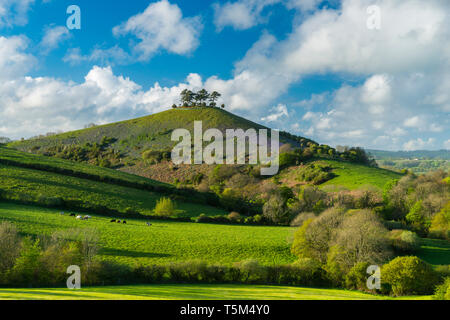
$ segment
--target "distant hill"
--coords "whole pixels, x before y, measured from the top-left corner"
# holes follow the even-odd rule
[[[432,171],[439,170],[450,171],[450,151],[448,150],[429,151],[425,150],[413,151],[393,151],[371,150],[367,150],[375,159],[379,167],[397,171],[408,170],[417,174],[421,174]]]
[[[426,150],[410,151],[394,151],[372,150],[366,150],[377,160],[416,160],[414,159],[423,160],[450,160],[450,150],[446,150],[430,151]]]

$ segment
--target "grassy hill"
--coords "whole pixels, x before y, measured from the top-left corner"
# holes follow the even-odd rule
[[[90,212],[104,213],[112,215],[119,214],[126,216],[134,216],[138,214],[151,215],[157,201],[162,197],[170,195],[175,198],[179,210],[183,211],[177,217],[195,217],[203,213],[207,215],[221,215],[226,213],[224,210],[207,205],[201,194],[191,191],[186,194],[172,186],[149,179],[106,168],[102,168],[60,159],[29,154],[8,148],[0,147],[0,197],[12,200],[62,208],[67,207],[71,208],[84,209]]]
[[[335,186],[336,188],[343,187],[350,190],[362,188],[370,186],[380,189],[382,189],[387,182],[393,179],[398,179],[402,177],[402,174],[392,171],[384,169],[348,162],[323,159],[317,159],[308,162],[306,165],[326,166],[330,168],[333,174],[332,178],[325,182],[320,184],[321,188],[327,187],[327,189],[332,190]],[[299,177],[303,167],[290,167],[280,173],[280,180],[289,186],[306,183]]]
[[[101,143],[104,137],[111,138],[107,146],[119,153],[123,164],[127,164],[125,159],[141,159],[142,152],[146,150],[171,150],[176,143],[171,141],[171,133],[176,129],[181,128],[188,129],[193,135],[194,121],[201,120],[203,124],[203,129],[216,128],[223,132],[227,129],[241,128],[245,130],[250,128],[259,129],[268,129],[268,128],[218,108],[178,108],[139,118],[95,127],[51,136],[32,139],[24,141],[16,141],[9,145],[23,151],[45,154],[51,152],[62,146],[68,146]]]
[[[214,166],[200,165],[184,165],[174,166],[169,160],[171,148],[177,143],[171,141],[171,134],[173,130],[180,128],[187,128],[193,135],[193,125],[195,120],[203,120],[203,130],[210,128],[217,128],[221,130],[241,128],[245,130],[251,128],[259,129],[268,128],[218,108],[177,108],[144,117],[66,133],[53,136],[13,142],[10,146],[22,151],[74,160],[78,162],[85,162],[98,166],[107,166],[132,174],[134,180],[136,175],[171,184],[175,181],[189,180],[196,175],[208,176]],[[333,167],[334,178],[325,184],[343,186],[352,189],[371,184],[381,189],[388,180],[400,177],[398,173],[343,161],[324,160]],[[38,162],[44,165],[50,165],[54,167],[67,168],[67,164],[63,162],[54,162],[42,157],[24,159],[23,155],[16,155],[10,154],[9,158],[15,159],[20,158],[24,162]],[[298,147],[299,140],[293,141],[291,136],[282,133],[281,141]],[[299,137],[301,144],[305,145],[309,142],[316,143],[308,139]],[[106,171],[99,169],[98,173],[108,175]],[[123,175],[122,179],[131,179],[129,175]],[[288,172],[297,170],[295,166]],[[158,161],[154,161],[155,157],[159,157]]]

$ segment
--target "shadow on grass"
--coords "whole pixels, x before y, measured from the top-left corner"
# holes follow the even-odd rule
[[[450,264],[450,242],[444,240],[430,239],[422,239],[422,245],[419,251],[418,250],[418,255],[420,258],[433,265],[445,265]]]

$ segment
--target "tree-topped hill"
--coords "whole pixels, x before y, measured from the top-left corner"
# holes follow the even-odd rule
[[[202,89],[197,92],[193,92],[193,91],[186,89],[181,92],[180,97],[181,103],[180,107],[188,108],[189,107],[213,107],[211,108],[217,107],[217,102],[222,95],[216,91],[209,93],[206,89]],[[178,107],[175,103],[171,108],[176,108]],[[222,103],[221,107],[223,110],[226,106]]]
[[[194,121],[202,121],[203,131],[214,127],[225,133],[225,129],[270,129],[262,125],[258,124],[219,108],[211,107],[196,107],[192,106],[185,108],[178,108],[139,118],[100,126],[92,126],[81,130],[48,136],[41,136],[27,140],[14,142],[9,145],[22,151],[68,159],[106,167],[125,167],[132,166],[144,160],[159,161],[170,158],[170,153],[176,142],[171,141],[171,134],[176,129],[183,128],[189,130],[193,135]],[[327,145],[320,145],[314,141],[285,132],[280,132],[281,143],[292,145],[292,149],[283,150],[282,164],[294,165],[315,156],[344,160],[368,164],[370,162],[363,150],[358,148],[348,149],[344,153],[339,153],[333,148]]]

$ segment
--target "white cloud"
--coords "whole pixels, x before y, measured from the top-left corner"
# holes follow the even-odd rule
[[[36,1],[33,0],[0,0],[0,28],[5,27],[11,28],[16,25],[21,26],[26,25],[28,21],[27,14],[29,10],[31,5]]]
[[[48,27],[45,31],[45,33],[41,41],[40,45],[45,53],[47,53],[57,48],[60,44],[62,42],[70,38],[72,36],[71,35],[69,31],[66,27],[62,26],[56,26],[54,27]]]
[[[86,76],[84,82],[80,83],[66,82],[46,77],[41,78],[19,77],[13,80],[5,81],[0,84],[0,128],[0,132],[13,138],[28,137],[38,133],[73,130],[82,128],[84,124],[91,122],[100,123],[107,123],[145,115],[169,109],[172,104],[178,102],[180,92],[187,87],[192,90],[200,88],[202,83],[200,76],[196,74],[190,74],[185,82],[171,87],[161,87],[157,82],[146,91],[140,86],[128,78],[115,75],[110,67],[103,68],[94,66]]]
[[[145,61],[149,59],[161,49],[167,50],[168,52],[183,55],[188,54],[196,49],[199,44],[199,36],[202,29],[202,25],[198,16],[194,17],[184,18],[181,9],[175,4],[171,4],[166,0],[161,1],[150,4],[145,11],[128,19],[128,21],[114,28],[113,32],[116,36],[131,34],[141,40],[132,48],[139,59]]]
[[[262,116],[261,121],[270,122],[274,122],[279,120],[284,117],[288,117],[289,115],[287,108],[287,106],[282,104],[279,104],[279,105],[269,110],[272,112],[272,113],[265,117],[263,117]]]
[[[418,134],[443,132],[443,128],[448,127],[448,112],[450,108],[450,45],[449,38],[450,22],[446,18],[450,11],[450,3],[438,0],[423,2],[411,0],[343,0],[339,9],[323,9],[315,11],[296,20],[291,34],[285,39],[280,41],[266,31],[236,66],[233,79],[224,80],[214,77],[205,81],[210,87],[225,93],[224,98],[232,110],[244,111],[249,114],[266,113],[275,100],[288,90],[291,85],[310,75],[321,74],[337,74],[349,79],[365,79],[362,84],[343,84],[341,88],[332,92],[314,92],[315,96],[292,105],[317,111],[306,115],[306,123],[302,126],[304,135],[312,134],[316,140],[331,143],[362,145],[374,147],[402,147],[406,137]],[[379,5],[382,12],[382,30],[369,30],[366,25],[368,5]],[[316,104],[320,105],[323,110],[318,112]],[[313,0],[312,6],[319,4]]]
[[[301,10],[305,11],[309,11],[314,9],[324,0],[287,0],[287,3],[286,3],[289,8],[298,8]]]
[[[0,80],[8,79],[15,76],[25,74],[33,65],[36,61],[33,56],[24,52],[28,45],[28,41],[25,37],[15,36],[8,38],[0,36]]]
[[[237,30],[243,30],[248,29],[264,21],[262,13],[265,7],[281,2],[281,0],[239,0],[241,1],[230,2],[226,2],[222,4],[217,3],[213,6],[215,11],[214,22],[219,31],[225,27],[230,26]]]
[[[86,55],[83,55],[80,48],[75,48],[69,49],[63,59],[63,61],[68,63],[72,65],[78,65],[84,62],[91,62],[98,63],[102,65],[116,65],[114,64],[122,65],[134,62],[133,61],[132,57],[117,45],[107,49],[96,48],[92,50],[90,54]]]
[[[444,141],[443,145],[446,150],[450,150],[450,139],[445,141]]]
[[[411,140],[403,144],[403,149],[407,151],[411,151],[422,150],[428,148],[433,147],[435,140],[436,139],[430,138],[427,140],[422,140],[421,138],[417,138],[419,139]]]

